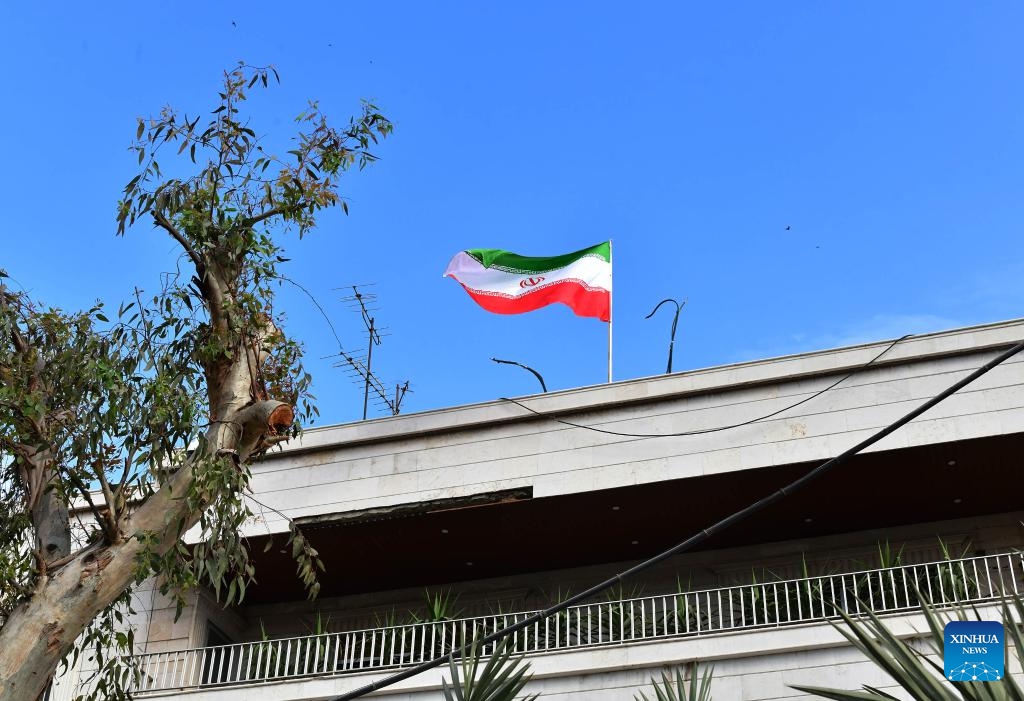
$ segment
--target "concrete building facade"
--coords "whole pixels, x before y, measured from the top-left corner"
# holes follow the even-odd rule
[[[297,701],[334,697],[444,650],[471,634],[498,629],[652,556],[784,485],[890,423],[1024,338],[1024,321],[1018,320],[888,341],[310,430],[252,468],[256,518],[246,528],[259,579],[242,606],[225,611],[205,593],[176,621],[173,606],[151,586],[138,591],[136,622],[141,695],[212,701],[259,698]],[[924,630],[914,589],[941,604],[974,603],[986,612],[1002,591],[1024,592],[1024,499],[1024,357],[1013,358],[835,471],[685,554],[677,555],[592,600],[525,630],[515,639],[536,675],[527,690],[553,701],[630,699],[664,670],[695,659],[715,666],[715,698],[757,700],[803,698],[791,684],[891,688],[891,682],[857,655],[829,621],[832,603],[855,611],[857,596],[891,617],[893,628],[912,640]],[[320,598],[307,602],[288,554],[281,550],[287,517],[298,522],[325,562]],[[440,698],[442,668],[375,693],[375,698],[411,701]],[[55,691],[70,694],[77,681],[69,675]]]

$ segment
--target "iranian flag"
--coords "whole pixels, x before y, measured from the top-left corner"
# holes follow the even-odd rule
[[[479,305],[490,312],[508,314],[528,312],[555,303],[565,304],[580,316],[610,320],[612,276],[610,242],[605,242],[576,252],[552,257],[528,257],[498,249],[472,249],[460,252],[451,259],[443,276],[457,280]]]

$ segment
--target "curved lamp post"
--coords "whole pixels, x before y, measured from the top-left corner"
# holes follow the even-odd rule
[[[667,302],[673,303],[676,307],[676,311],[672,322],[667,366],[666,373],[672,373],[673,357],[673,350],[679,315],[687,300],[683,300],[682,304],[671,298],[667,298],[658,303],[651,313],[646,316],[645,319],[651,318],[658,310],[661,306]]]
[[[544,394],[548,391],[544,380],[540,373],[528,366],[515,361],[498,359],[493,357],[489,359],[496,363],[514,365],[524,369],[532,373],[540,383]]]

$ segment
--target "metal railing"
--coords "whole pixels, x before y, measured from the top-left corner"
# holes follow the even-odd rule
[[[863,571],[577,605],[514,633],[511,642],[516,652],[530,653],[666,639],[819,621],[836,617],[835,607],[855,615],[863,612],[892,613],[917,609],[921,596],[939,606],[980,603],[1024,592],[1024,555],[1011,553]],[[384,670],[417,664],[462,646],[466,642],[521,621],[534,612],[520,612],[429,623],[422,623],[133,656],[137,693],[228,684],[248,684],[284,679],[371,670]]]

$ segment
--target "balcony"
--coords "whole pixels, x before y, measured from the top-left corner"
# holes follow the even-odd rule
[[[857,615],[869,609],[881,614],[913,611],[923,597],[941,607],[996,601],[1005,594],[1024,594],[1024,554],[1009,553],[888,568],[585,604],[569,608],[516,632],[511,639],[517,652],[531,654],[594,647],[611,646],[820,622],[837,618],[835,608]],[[162,692],[387,670],[413,665],[461,647],[464,642],[520,622],[536,612],[516,612],[430,623],[422,623],[134,656],[135,693]]]

